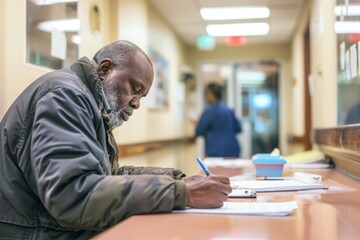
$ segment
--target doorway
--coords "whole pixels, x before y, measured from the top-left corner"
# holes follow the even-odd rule
[[[200,71],[201,79],[200,87],[202,96],[204,87],[211,82],[217,82],[224,86],[223,100],[230,108],[234,109],[238,118],[241,122],[243,131],[238,137],[242,149],[241,158],[249,158],[256,153],[266,153],[270,152],[275,148],[279,146],[279,77],[280,67],[278,63],[271,61],[266,62],[247,62],[225,63],[208,63],[201,65]],[[205,100],[203,96],[202,101],[202,108],[205,108]]]

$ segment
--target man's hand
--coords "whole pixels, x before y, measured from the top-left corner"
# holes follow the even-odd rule
[[[195,176],[185,177],[181,179],[186,183],[187,193],[187,206],[193,208],[215,208],[222,207],[224,202],[227,198],[228,194],[232,191],[230,186],[230,182],[228,177],[222,176],[211,175],[206,177],[199,176]]]

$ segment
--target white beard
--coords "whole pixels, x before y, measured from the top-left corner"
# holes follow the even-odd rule
[[[121,109],[117,111],[113,111],[113,110],[108,114],[110,119],[109,120],[109,125],[113,128],[114,128],[118,127],[122,125],[124,121],[122,120],[118,117],[120,113],[123,109]],[[109,101],[109,105],[111,106],[111,104]]]
[[[111,109],[111,112],[107,115],[109,115],[109,124],[113,129],[122,125],[124,121],[120,118],[120,113],[125,109],[118,106],[118,99],[116,91],[115,92],[113,88],[109,88],[105,87],[103,89],[107,100]]]

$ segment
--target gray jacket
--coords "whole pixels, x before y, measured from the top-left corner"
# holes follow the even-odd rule
[[[184,209],[186,202],[186,191],[184,182],[179,180],[183,175],[180,170],[172,169],[126,167],[117,168],[117,147],[108,125],[100,81],[95,69],[87,58],[82,58],[69,68],[51,72],[34,81],[16,100],[5,115],[1,122],[0,149],[0,239],[86,239],[130,216],[139,214],[169,212],[173,209]]]

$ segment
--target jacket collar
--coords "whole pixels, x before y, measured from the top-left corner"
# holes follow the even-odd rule
[[[109,115],[108,115],[111,111],[111,109],[107,100],[104,93],[103,89],[101,85],[101,81],[95,68],[95,67],[87,57],[81,57],[77,62],[73,63],[70,67],[80,78],[88,87],[95,99],[98,105],[102,115],[103,119],[108,120],[109,119]],[[108,127],[111,128],[111,126],[107,126],[109,124],[104,124]]]

